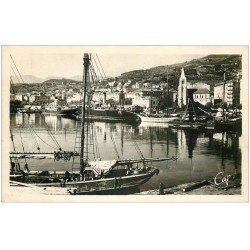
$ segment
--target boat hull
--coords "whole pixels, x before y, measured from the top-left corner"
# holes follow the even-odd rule
[[[56,110],[46,110],[42,113],[51,114],[61,115],[68,116],[74,115],[78,112],[78,108],[72,108],[72,109]]]
[[[176,120],[176,117],[152,117],[137,115],[140,117],[141,121],[142,122],[157,123],[168,123],[168,122]]]
[[[93,194],[126,194],[136,192],[138,192],[139,188],[139,186],[145,183],[153,176],[155,172],[153,171],[149,173],[122,177],[106,179],[101,180],[101,181],[89,183],[81,183],[75,187],[69,190],[70,194],[78,195]]]
[[[99,109],[90,109],[87,118],[91,120],[100,121],[112,121],[123,122],[136,123],[140,122],[140,118],[134,113],[129,111],[123,110],[117,110]]]
[[[126,176],[119,177],[113,178],[107,178],[94,180],[82,181],[73,181],[62,183],[63,182],[41,183],[27,184],[32,185],[36,187],[45,188],[50,188],[63,189],[67,188],[68,193],[74,195],[80,195],[109,194],[107,195],[116,194],[127,194],[139,191],[139,186],[147,182],[157,171],[155,169],[142,174]],[[35,181],[35,178],[31,179],[30,178],[31,176],[25,178],[25,176],[19,176],[19,178],[15,178],[15,182],[17,179],[20,183],[27,183],[27,179],[29,178],[31,183]]]

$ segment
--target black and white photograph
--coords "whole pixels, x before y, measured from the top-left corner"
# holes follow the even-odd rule
[[[5,199],[16,201],[30,201],[39,197],[46,201],[79,199],[79,201],[93,197],[97,200],[113,199],[128,200],[160,199],[162,202],[177,196],[182,202],[187,196],[197,201],[211,197],[221,200],[227,199],[244,200],[247,193],[244,182],[247,178],[247,162],[243,158],[246,142],[244,131],[244,113],[249,108],[244,98],[244,90],[247,84],[247,47],[241,46],[232,47],[206,46],[197,47],[167,46],[126,46],[92,46],[62,46],[3,46],[3,54],[5,98],[9,112],[5,114],[10,124],[4,134],[9,146],[3,172],[8,184],[3,187]]]

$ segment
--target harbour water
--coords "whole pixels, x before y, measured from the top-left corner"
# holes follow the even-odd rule
[[[140,158],[140,154],[136,148],[136,144],[145,158],[178,157],[177,161],[158,162],[151,164],[160,170],[159,175],[152,178],[145,184],[140,187],[141,191],[158,188],[160,183],[167,187],[184,183],[213,178],[220,172],[227,174],[241,173],[241,134],[229,132],[221,133],[205,133],[197,131],[187,131],[168,128],[167,124],[156,124],[142,123],[136,126],[130,125],[125,123],[99,122],[93,122],[100,154],[101,160],[110,160],[119,158],[126,159],[136,159]],[[52,138],[51,133],[62,149],[68,151],[73,151],[75,142],[76,120],[54,115],[30,114],[18,113],[10,115],[10,124],[13,134],[16,151],[37,152],[37,145],[39,145],[41,152],[54,152],[54,150],[58,150],[58,146]],[[72,167],[72,160],[67,162],[48,159],[37,160],[28,158],[29,170],[56,170],[71,171]],[[24,160],[20,159],[21,169],[24,165]],[[11,144],[10,152],[13,152],[13,144]]]

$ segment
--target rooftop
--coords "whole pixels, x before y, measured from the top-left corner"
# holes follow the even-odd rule
[[[232,84],[234,82],[231,80],[228,81],[227,80],[225,84]],[[219,86],[224,84],[224,82],[221,82],[214,85],[216,86],[214,87]]]
[[[198,89],[198,90],[193,93],[195,94],[210,94],[210,91],[207,89]]]

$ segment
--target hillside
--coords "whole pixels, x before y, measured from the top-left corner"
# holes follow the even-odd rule
[[[181,69],[183,66],[188,82],[194,82],[203,81],[212,85],[222,81],[224,72],[226,73],[226,79],[233,79],[241,68],[241,55],[210,55],[205,57],[197,59],[192,60],[187,62],[175,64],[167,66],[160,66],[152,68],[145,70],[139,70],[127,72],[122,74],[119,78],[124,80],[128,79],[136,81],[152,81],[158,83],[166,80],[168,71],[169,83],[175,86],[177,86],[180,75]]]
[[[61,79],[55,78],[57,79],[49,79],[40,83],[34,83],[16,84],[12,84],[11,89],[11,93],[22,93],[34,91],[42,92],[46,91],[50,91],[54,92],[57,89],[64,89],[65,87],[69,88],[73,88],[80,89],[80,82],[70,79],[61,78]]]
[[[25,83],[41,83],[45,80],[44,79],[31,75],[22,75],[22,78]],[[19,76],[18,78],[14,75],[15,76],[11,76],[13,83],[16,83],[17,84],[22,82],[21,78]]]

